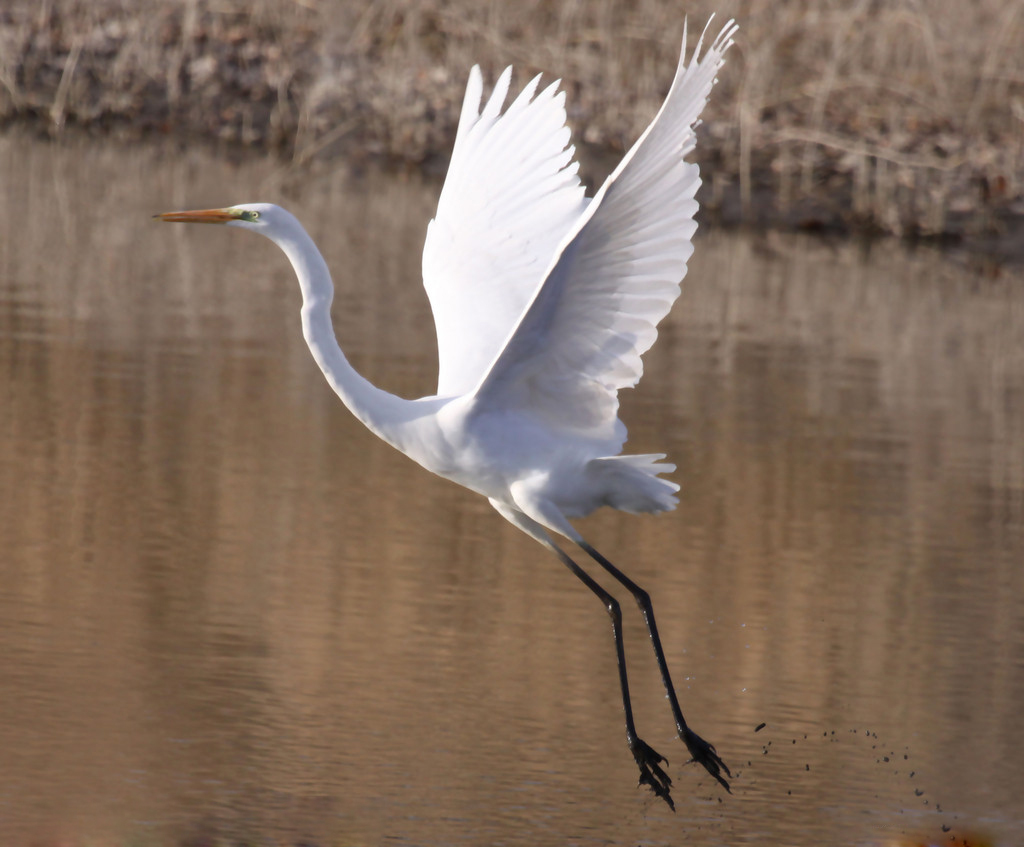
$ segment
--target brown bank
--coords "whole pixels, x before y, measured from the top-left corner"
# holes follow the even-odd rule
[[[0,126],[57,135],[74,130],[129,140],[154,135],[276,153],[301,165],[315,159],[374,160],[442,170],[446,164],[469,65],[480,61],[490,80],[505,64],[514,64],[521,77],[540,71],[563,76],[574,137],[591,160],[626,148],[657,107],[671,78],[686,13],[692,41],[711,12],[738,18],[739,40],[707,116],[697,156],[706,169],[705,208],[725,220],[956,241],[998,259],[1024,259],[1024,11],[1018,0],[979,0],[968,8],[956,0],[909,3],[841,2],[700,2],[565,3],[543,0],[519,3],[305,0],[9,0],[0,7]]]

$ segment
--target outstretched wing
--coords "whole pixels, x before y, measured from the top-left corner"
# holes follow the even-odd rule
[[[558,81],[536,94],[540,77],[534,78],[502,114],[512,68],[502,73],[489,100],[481,112],[482,77],[478,66],[470,74],[449,170],[439,201],[437,214],[428,227],[422,262],[423,279],[434,317],[439,351],[438,395],[447,396],[467,393],[477,385],[540,285],[560,242],[583,210],[584,202],[564,107],[564,92],[557,92]]]
[[[682,159],[695,145],[694,129],[736,28],[730,20],[701,60],[699,56],[703,35],[688,65],[684,37],[682,54],[671,89],[658,114],[606,181],[562,242],[543,282],[474,393],[482,408],[526,409],[550,425],[595,438],[624,442],[626,430],[618,418],[618,389],[635,385],[642,375],[641,357],[657,338],[657,325],[677,298],[692,248],[699,181],[698,167]]]

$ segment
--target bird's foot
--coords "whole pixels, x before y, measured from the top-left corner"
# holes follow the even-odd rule
[[[640,771],[638,785],[646,785],[674,811],[674,803],[670,795],[672,780],[661,766],[662,761],[667,764],[667,759],[658,753],[639,737],[635,737],[628,742]]]
[[[732,774],[727,766],[717,754],[713,745],[707,742],[687,727],[681,734],[682,739],[686,745],[692,757],[690,761],[695,762],[703,766],[727,791],[731,793],[729,784],[722,772],[731,778]]]

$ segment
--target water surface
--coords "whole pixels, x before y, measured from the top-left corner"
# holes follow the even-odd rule
[[[600,513],[579,524],[591,541],[651,591],[685,714],[735,771],[731,797],[684,759],[637,614],[625,605],[637,728],[671,759],[676,815],[638,788],[623,730],[607,617],[591,595],[533,542],[505,523],[479,498],[427,473],[362,430],[327,388],[301,341],[298,288],[276,247],[243,232],[152,223],[154,212],[262,199],[285,203],[305,221],[337,276],[336,329],[350,360],[371,380],[406,397],[430,392],[436,371],[433,326],[419,279],[419,249],[439,187],[416,179],[330,172],[297,176],[264,161],[237,165],[193,152],[46,145],[6,138],[0,148],[0,843],[179,844],[202,838],[288,844],[891,844],[912,836],[944,844],[950,834],[1024,842],[1024,744],[1018,718],[1024,685],[1024,274],[939,252],[702,230],[682,297],[645,361],[645,380],[622,400],[634,452],[665,451],[679,464],[680,509],[657,518]]]

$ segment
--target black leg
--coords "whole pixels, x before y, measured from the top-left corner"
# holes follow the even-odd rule
[[[640,771],[639,784],[647,785],[674,810],[674,803],[670,795],[672,781],[660,764],[666,760],[636,734],[630,699],[621,623],[621,611],[618,601],[593,579],[573,560],[554,544],[549,544],[550,548],[558,557],[604,604],[611,619],[625,716],[627,741]]]
[[[632,594],[643,615],[652,642],[663,681],[680,737],[686,745],[694,761],[701,765],[729,792],[729,784],[722,772],[731,777],[732,773],[716,752],[714,746],[707,742],[689,728],[683,716],[671,678],[658,632],[649,594],[625,575],[620,570],[589,544],[581,540],[579,544],[593,559]]]

